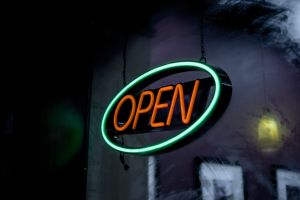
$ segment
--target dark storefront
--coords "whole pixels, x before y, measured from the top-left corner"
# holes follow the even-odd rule
[[[295,1],[261,1],[249,0],[243,1],[222,0],[216,1],[175,1],[130,3],[97,5],[91,4],[85,9],[55,9],[56,17],[48,14],[40,21],[34,16],[37,23],[20,23],[20,30],[36,30],[36,37],[30,33],[21,35],[25,38],[15,40],[23,53],[30,44],[30,38],[34,38],[34,53],[28,52],[15,63],[13,57],[7,56],[11,66],[5,70],[3,81],[5,98],[1,108],[1,156],[5,163],[1,167],[3,189],[0,199],[18,199],[29,196],[33,199],[142,200],[173,200],[192,199],[215,200],[300,199],[299,121],[300,83],[299,63],[300,59],[299,3]],[[157,148],[143,148],[156,144],[161,144],[194,126],[191,136]],[[213,103],[217,105],[199,125],[195,125]],[[35,57],[32,67],[20,67],[19,60],[28,61]],[[127,98],[117,111],[117,105],[124,96]],[[155,72],[172,66],[178,69]],[[220,96],[218,96],[218,81],[220,81]],[[182,98],[183,105],[174,100]],[[190,103],[195,92],[195,103]],[[144,103],[138,104],[144,94]],[[216,72],[217,79],[210,69]],[[188,112],[189,106],[193,112]]]

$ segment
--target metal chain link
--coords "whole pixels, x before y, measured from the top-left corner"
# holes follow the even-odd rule
[[[123,56],[122,54],[123,62],[123,69],[122,73],[123,77],[123,86],[125,87],[127,83],[126,82],[126,69],[127,61],[126,63],[127,49],[127,35],[126,33],[125,40],[123,50]],[[123,166],[126,171],[129,169],[129,165],[126,162],[124,153],[120,152],[120,162],[121,162]],[[124,139],[122,135],[120,135],[121,143],[121,145],[124,145]]]
[[[204,22],[203,15],[203,11],[201,11],[200,26],[200,34],[201,40],[200,38],[201,46],[201,55],[200,62],[206,63],[207,62],[205,49],[204,38]]]
[[[125,38],[123,53],[122,58],[123,56],[123,85],[125,88],[126,84],[126,67],[127,63],[126,62],[127,46],[127,36],[126,34]]]

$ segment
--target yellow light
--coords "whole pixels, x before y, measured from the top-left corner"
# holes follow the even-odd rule
[[[263,151],[273,151],[279,148],[281,144],[282,140],[282,138],[279,130],[279,126],[276,119],[270,116],[265,116],[261,118],[258,124],[258,141]]]

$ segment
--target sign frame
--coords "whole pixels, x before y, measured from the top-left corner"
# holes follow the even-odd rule
[[[222,70],[218,68],[213,67],[207,64],[193,61],[181,61],[167,64],[153,69],[145,73],[138,77],[123,88],[113,99],[109,104],[107,108],[104,113],[102,120],[100,129],[104,140],[110,147],[116,150],[124,153],[137,154],[153,154],[159,152],[168,148],[176,144],[180,141],[186,138],[194,133],[202,127],[216,109],[218,102],[219,102],[223,86],[230,86],[230,97],[231,95],[231,83],[226,73]],[[110,113],[122,97],[130,92],[134,91],[138,91],[142,89],[146,86],[155,81],[171,74],[179,73],[186,71],[203,71],[209,74],[213,79],[215,87],[213,97],[209,105],[205,110],[201,116],[196,120],[187,128],[179,133],[177,135],[162,142],[151,145],[146,146],[137,148],[127,147],[121,146],[111,140],[107,131],[107,122]]]

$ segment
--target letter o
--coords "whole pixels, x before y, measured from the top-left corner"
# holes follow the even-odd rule
[[[136,107],[136,102],[135,98],[131,95],[126,95],[121,99],[116,108],[114,114],[114,126],[117,131],[123,131],[127,129],[133,119],[135,113]],[[118,123],[117,117],[119,113],[121,107],[126,100],[130,100],[132,105],[131,113],[130,114],[129,119],[127,121],[123,126],[119,126]]]

